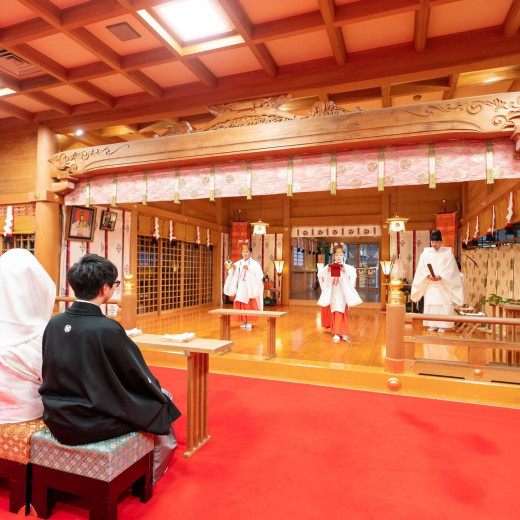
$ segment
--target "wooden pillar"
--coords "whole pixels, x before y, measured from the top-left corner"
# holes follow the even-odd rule
[[[283,215],[283,246],[282,250],[283,252],[282,257],[285,261],[282,276],[282,305],[288,305],[291,293],[292,284],[291,275],[291,270],[290,268],[292,263],[291,254],[291,238],[290,215],[290,206],[291,202],[289,198],[284,198]]]
[[[386,343],[385,366],[385,371],[396,374],[400,373],[404,373],[404,360],[405,356],[404,349],[404,339],[405,307],[405,294],[399,289],[404,285],[401,280],[394,279],[390,283],[391,291],[386,309]]]
[[[135,290],[134,277],[131,273],[124,276],[121,312],[121,324],[125,330],[131,330],[136,328],[137,314],[137,296]]]
[[[58,288],[60,283],[59,277],[61,246],[61,207],[58,196],[54,201],[51,194],[52,181],[50,164],[47,159],[58,152],[58,136],[44,126],[38,128],[37,148],[36,177],[35,230],[35,256],[53,280]]]
[[[386,190],[382,193],[381,200],[381,230],[380,255],[379,260],[390,260],[390,236],[386,221],[390,216],[390,196],[388,190]],[[386,304],[389,287],[387,284],[388,280],[384,275],[381,268],[379,269],[380,277],[380,297],[381,307],[386,309]]]
[[[218,242],[213,244],[213,299],[213,305],[219,306],[223,300],[223,296],[222,289],[223,285],[222,280],[223,261],[222,248],[222,199],[218,197],[215,201],[216,209],[216,223],[218,226]]]

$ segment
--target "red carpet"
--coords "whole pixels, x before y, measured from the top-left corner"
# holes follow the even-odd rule
[[[173,519],[178,520],[266,520],[355,519],[427,520],[431,519],[516,520],[520,515],[516,499],[519,462],[520,411],[516,410],[297,384],[210,374],[210,442],[189,460],[182,457],[185,446],[185,417],[176,422],[179,447],[170,469],[154,489],[154,498],[146,505],[131,497],[125,497],[119,506],[119,520]],[[154,368],[163,386],[170,390],[181,410],[185,407],[186,373],[181,370]],[[88,511],[66,504],[58,504],[52,518],[56,520],[87,519]],[[0,519],[17,518],[7,512],[7,494],[5,486],[0,491]]]

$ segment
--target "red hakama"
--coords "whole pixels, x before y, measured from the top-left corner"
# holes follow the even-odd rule
[[[254,298],[250,299],[248,303],[239,302],[235,300],[233,303],[233,309],[250,310],[259,310],[258,307],[257,300]],[[248,322],[253,321],[258,321],[258,316],[235,315],[233,318],[234,321]]]
[[[348,336],[349,332],[348,305],[345,305],[345,312],[331,312],[330,304],[329,306],[322,307],[321,312],[321,325],[326,328],[330,328],[332,333],[333,334],[341,336],[345,335]]]

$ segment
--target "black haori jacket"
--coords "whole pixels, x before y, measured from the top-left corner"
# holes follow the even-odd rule
[[[180,412],[170,399],[162,392],[159,382],[152,374],[145,362],[139,349],[117,322],[104,316],[98,306],[87,302],[75,302],[70,308],[50,320],[43,335],[43,383],[39,390],[43,398],[44,412],[43,419],[57,440],[64,444],[75,445],[105,440],[134,431],[141,431],[164,435],[169,433],[169,424],[180,416]]]

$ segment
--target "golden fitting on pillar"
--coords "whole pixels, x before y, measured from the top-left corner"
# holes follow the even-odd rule
[[[393,305],[405,305],[405,294],[401,289],[404,285],[403,281],[397,278],[395,278],[390,281],[389,287],[390,285],[390,291],[388,299],[388,304]]]
[[[397,391],[401,389],[401,383],[399,379],[397,378],[389,378],[387,381],[387,386],[390,390],[395,391]]]
[[[134,275],[130,274],[126,274],[128,275],[124,275],[124,283],[123,294],[134,294],[134,282],[133,284]]]

